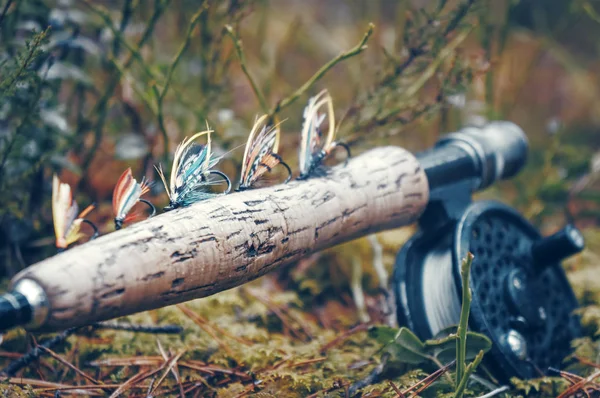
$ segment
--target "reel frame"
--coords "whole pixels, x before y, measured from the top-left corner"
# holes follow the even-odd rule
[[[557,234],[543,238],[535,227],[509,206],[493,201],[471,201],[464,192],[469,190],[456,187],[453,191],[459,196],[443,195],[455,199],[432,201],[421,220],[419,231],[406,243],[397,256],[394,274],[394,290],[398,312],[398,323],[411,329],[422,339],[431,338],[444,327],[432,314],[448,311],[445,328],[459,322],[462,284],[459,265],[469,250],[475,255],[470,276],[472,299],[469,329],[487,335],[494,343],[484,360],[491,373],[500,380],[507,381],[513,376],[525,379],[542,376],[549,367],[560,368],[562,359],[570,353],[570,341],[582,333],[578,316],[572,314],[578,306],[577,300],[567,280],[561,265],[561,260],[583,249],[583,238],[574,227],[568,226]],[[436,274],[432,278],[439,278],[441,285],[435,287],[424,283],[426,268],[432,266],[450,271],[450,275]],[[433,289],[452,295],[439,301],[449,308],[431,308],[430,298],[424,295],[435,295]],[[488,223],[488,231],[483,230]]]

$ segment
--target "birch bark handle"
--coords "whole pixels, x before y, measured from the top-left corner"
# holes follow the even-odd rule
[[[39,329],[44,331],[59,330],[169,305],[213,294],[237,286],[261,276],[285,264],[293,262],[312,253],[371,233],[412,223],[420,216],[428,201],[429,191],[426,176],[415,157],[404,149],[393,147],[375,148],[332,169],[327,176],[222,196],[163,214],[104,236],[47,259],[23,271],[13,279],[13,285],[21,279],[30,278],[44,288],[50,306],[47,319]]]

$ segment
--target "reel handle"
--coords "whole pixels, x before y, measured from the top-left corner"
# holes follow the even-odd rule
[[[531,253],[535,266],[536,273],[541,273],[547,266],[561,261],[569,257],[582,251],[585,245],[583,236],[579,230],[574,226],[569,224],[554,234],[536,241],[532,246]]]

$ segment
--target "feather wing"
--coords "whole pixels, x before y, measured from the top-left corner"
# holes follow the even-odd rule
[[[178,146],[175,153],[170,177],[170,192],[172,193],[175,191],[176,187],[177,178],[180,172],[181,163],[185,156],[184,156],[188,151],[188,147],[198,138],[203,135],[208,135],[208,140],[207,145],[210,150],[210,133],[212,133],[212,130],[208,130],[197,133],[190,137],[186,137]]]
[[[307,106],[304,111],[304,120],[302,129],[301,144],[299,154],[299,166],[301,174],[305,174],[310,170],[313,163],[314,156],[322,150],[328,151],[335,137],[335,118],[332,99],[327,90],[323,90],[318,94],[310,99]],[[327,117],[329,126],[327,135],[323,141],[322,125]]]
[[[52,210],[55,234],[57,246],[60,247],[61,240],[64,236],[66,232],[65,222],[66,218],[67,207],[63,202],[60,190],[60,182],[57,176],[55,174],[53,177],[52,200]]]
[[[61,182],[55,174],[53,178],[52,205],[53,217],[56,241],[56,246],[60,248],[66,248],[70,244],[75,242],[83,236],[80,232],[81,218],[85,217],[94,207],[93,205],[88,206],[82,213],[78,215],[78,206],[75,200],[73,200],[70,185]]]
[[[113,193],[113,211],[117,219],[122,220],[125,218],[131,209],[138,201],[140,197],[144,192],[144,186],[140,184],[133,178],[131,168],[128,168],[122,175],[118,181]],[[143,179],[142,183],[146,183]]]
[[[186,140],[181,144],[177,151],[171,176],[172,196],[172,201],[179,202],[185,205],[210,197],[213,194],[203,191],[205,187],[214,183],[206,179],[211,168],[215,166],[219,161],[220,157],[213,158],[211,148],[211,129],[197,134]],[[193,143],[193,140],[207,133],[207,145]]]
[[[52,208],[56,242],[57,247],[66,247],[65,242],[65,237],[71,225],[76,217],[78,208],[76,202],[72,200],[71,190],[69,184],[61,183],[56,174],[53,177]]]
[[[256,121],[250,134],[245,151],[243,161],[240,182],[240,186],[249,187],[265,173],[274,167],[280,162],[280,158],[272,155],[277,153],[279,144],[280,134],[278,123],[273,127],[268,126],[266,123],[268,115],[264,115]]]
[[[71,244],[76,242],[80,239],[86,235],[81,232],[81,226],[83,222],[84,217],[92,211],[96,207],[92,204],[82,211],[73,221],[70,225],[66,234],[65,239],[66,248]]]

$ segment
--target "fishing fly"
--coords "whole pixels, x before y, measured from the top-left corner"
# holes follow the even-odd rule
[[[279,148],[280,132],[278,125],[272,126],[268,124],[268,115],[264,115],[257,119],[250,133],[245,149],[242,165],[240,181],[237,191],[242,191],[251,188],[265,173],[270,172],[279,164],[286,168],[288,175],[284,183],[287,183],[291,179],[292,173],[290,168],[277,153]]]
[[[78,206],[72,195],[70,185],[61,182],[55,174],[53,177],[52,202],[52,209],[56,241],[56,246],[60,252],[68,248],[68,246],[76,242],[86,235],[81,230],[82,223],[86,223],[93,228],[94,232],[90,239],[95,239],[98,235],[98,230],[94,223],[84,218],[88,214],[95,208],[94,204],[90,205],[77,215],[78,211]]]
[[[211,136],[212,130],[206,130],[186,138],[180,143],[175,152],[168,185],[161,167],[156,168],[169,196],[169,205],[163,209],[167,211],[181,207],[219,195],[207,191],[207,187],[224,181],[228,184],[226,190],[220,195],[229,193],[231,189],[231,182],[227,175],[217,170],[211,169],[220,161],[221,157],[213,157],[211,150]],[[206,145],[196,144],[194,140],[204,135],[208,136]],[[221,180],[210,179],[213,175],[220,176]]]
[[[299,152],[299,161],[300,175],[297,179],[305,179],[311,176],[319,167],[324,159],[334,151],[338,147],[343,147],[347,153],[348,159],[351,155],[349,145],[344,143],[334,141],[336,131],[334,110],[332,98],[326,89],[318,94],[310,99],[307,106],[304,111],[304,120],[302,129],[301,144]],[[324,138],[324,122],[327,117],[328,125],[327,135]]]
[[[122,229],[123,223],[136,218],[137,214],[128,215],[137,202],[141,202],[147,205],[151,211],[150,217],[154,216],[156,212],[154,205],[146,199],[140,198],[150,190],[150,183],[143,177],[139,184],[133,177],[131,168],[128,168],[120,177],[114,189],[112,203],[115,216],[114,221],[116,230]]]

